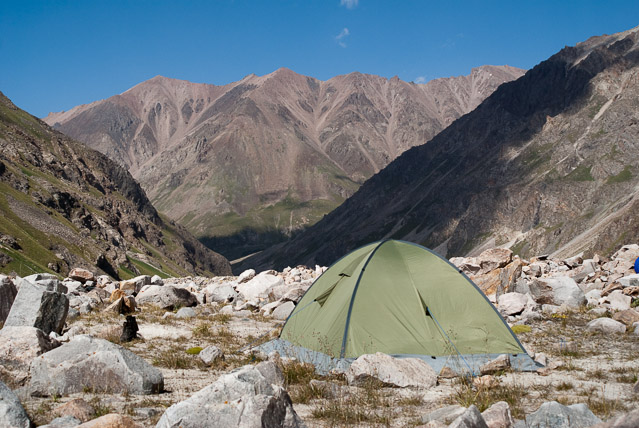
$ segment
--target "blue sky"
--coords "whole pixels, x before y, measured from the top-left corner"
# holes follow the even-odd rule
[[[20,107],[40,117],[51,111],[68,110],[74,106],[114,95],[156,75],[215,84],[227,84],[251,73],[262,75],[283,67],[324,80],[354,71],[390,77],[397,75],[406,81],[426,81],[435,78],[469,73],[472,67],[489,64],[530,68],[567,45],[572,45],[594,35],[623,31],[639,25],[639,0],[577,1],[462,1],[300,0],[296,1],[256,0],[164,1],[120,1],[0,0],[0,89]]]

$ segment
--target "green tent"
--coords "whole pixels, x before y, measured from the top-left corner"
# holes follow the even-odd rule
[[[380,352],[399,357],[406,356],[422,358],[437,369],[447,366],[458,371],[468,369],[474,371],[483,363],[501,354],[510,354],[512,365],[524,370],[532,370],[538,368],[494,307],[476,285],[447,260],[424,247],[405,241],[385,240],[367,245],[353,251],[336,262],[312,285],[299,302],[282,329],[279,339],[262,346],[265,352],[273,350],[322,366],[326,369],[351,361],[361,355]]]

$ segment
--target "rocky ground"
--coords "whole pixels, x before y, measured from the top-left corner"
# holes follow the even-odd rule
[[[435,427],[538,427],[587,427],[608,420],[608,426],[639,426],[639,367],[635,364],[639,349],[639,313],[636,309],[639,277],[632,269],[639,245],[624,246],[611,258],[549,260],[544,256],[522,261],[507,250],[488,250],[477,257],[451,260],[480,286],[501,312],[530,354],[545,367],[531,374],[512,370],[505,358],[487,365],[473,378],[433,372],[430,366],[398,360],[381,354],[362,357],[346,372],[319,376],[309,365],[251,351],[250,347],[274,336],[305,291],[326,268],[289,268],[281,272],[245,272],[238,277],[162,278],[145,276],[119,282],[77,268],[64,280],[42,274],[24,278],[0,276],[0,387],[0,426],[99,427],[237,426],[336,427],[346,426]]]

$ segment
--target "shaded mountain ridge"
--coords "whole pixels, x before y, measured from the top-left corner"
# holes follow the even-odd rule
[[[357,193],[315,225],[286,244],[276,246],[244,262],[245,266],[272,267],[299,264],[328,264],[347,251],[367,242],[388,237],[408,239],[436,249],[447,256],[473,254],[488,246],[510,247],[521,255],[550,253],[573,254],[579,251],[611,253],[626,240],[636,239],[639,234],[637,211],[639,160],[636,144],[639,139],[638,28],[623,33],[592,38],[573,47],[568,47],[535,67],[518,80],[502,85],[475,110],[459,119],[425,145],[410,149],[363,185]]]

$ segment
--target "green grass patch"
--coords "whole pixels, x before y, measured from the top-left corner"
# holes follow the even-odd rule
[[[612,184],[626,182],[631,180],[633,176],[629,165],[626,165],[622,171],[617,174],[613,176],[608,177],[606,181],[606,184]]]
[[[576,181],[574,182],[595,181],[591,174],[591,166],[579,165],[565,177],[567,180]]]
[[[202,347],[196,346],[197,347],[192,347],[187,349],[186,352],[187,354],[192,355],[198,355],[203,349]]]

